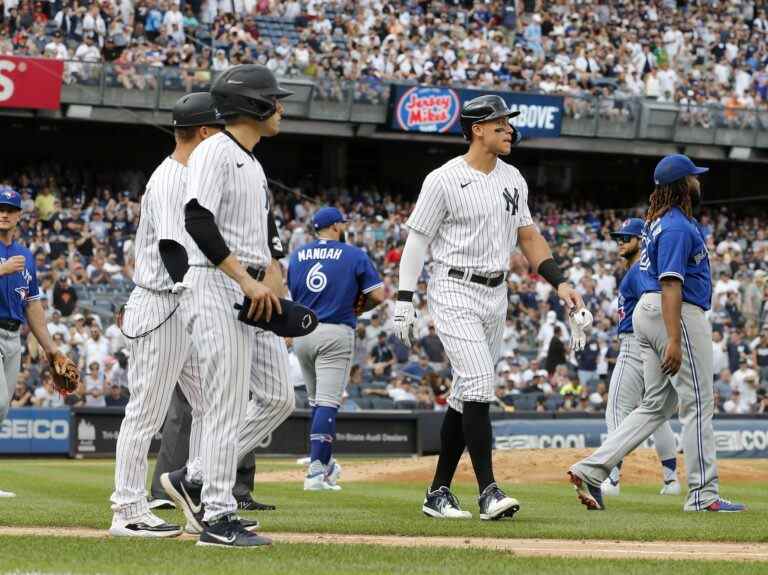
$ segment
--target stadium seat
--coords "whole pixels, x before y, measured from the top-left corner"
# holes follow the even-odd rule
[[[394,403],[395,408],[401,410],[413,410],[417,409],[418,405],[418,401],[409,400],[404,401],[398,401]]]
[[[371,396],[373,397],[369,397],[371,408],[377,410],[390,410],[395,409],[395,402],[391,399],[387,397]]]

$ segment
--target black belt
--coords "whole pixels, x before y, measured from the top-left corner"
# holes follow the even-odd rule
[[[14,332],[19,330],[21,323],[20,321],[9,319],[0,319],[0,328],[5,330]]]
[[[502,272],[501,274],[494,276],[484,276],[473,274],[466,278],[471,282],[480,284],[489,287],[497,287],[505,280],[505,274]],[[465,273],[462,269],[452,268],[448,272],[448,276],[457,279],[465,279]]]

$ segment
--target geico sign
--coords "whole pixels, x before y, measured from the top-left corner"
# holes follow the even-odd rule
[[[4,422],[0,431],[0,439],[46,439],[65,440],[69,438],[69,421],[66,419],[56,419],[52,420],[42,419],[12,419]]]
[[[3,73],[13,72],[16,68],[16,63],[9,60],[0,59],[0,102],[8,100],[14,95],[14,84],[13,79]],[[25,63],[20,63],[20,66],[26,67]]]

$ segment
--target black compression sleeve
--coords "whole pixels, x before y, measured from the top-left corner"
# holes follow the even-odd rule
[[[553,258],[549,258],[541,263],[538,268],[538,274],[544,277],[556,290],[560,284],[566,281],[566,279],[563,275],[559,267]]]
[[[161,259],[172,280],[176,283],[181,282],[188,269],[188,258],[187,253],[183,246],[177,242],[172,240],[160,240],[159,245],[159,251]]]
[[[185,207],[185,228],[202,252],[214,265],[218,266],[231,253],[216,224],[212,213],[203,207],[195,200],[191,200]]]

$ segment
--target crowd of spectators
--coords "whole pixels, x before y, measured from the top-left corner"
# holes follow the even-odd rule
[[[132,285],[134,235],[139,219],[141,180],[134,174],[121,175],[124,186],[114,190],[101,184],[98,176],[80,177],[76,171],[22,172],[0,180],[0,186],[12,186],[24,197],[19,237],[35,254],[39,280],[49,318],[49,329],[63,349],[76,358],[83,372],[84,389],[65,399],[71,405],[120,405],[126,401],[126,341],[115,324],[115,305],[125,300]],[[618,352],[616,337],[617,286],[624,268],[610,235],[626,216],[643,216],[642,207],[630,213],[602,211],[583,203],[576,208],[551,201],[539,191],[533,189],[530,197],[535,221],[554,249],[554,257],[568,274],[594,315],[595,323],[584,351],[574,355],[569,349],[569,333],[563,307],[549,285],[531,271],[521,254],[513,255],[507,282],[509,305],[497,375],[496,409],[506,411],[603,411],[608,385]],[[425,297],[430,266],[426,266],[416,293],[416,343],[409,349],[390,333],[399,260],[407,231],[404,223],[413,205],[410,201],[373,190],[330,189],[314,197],[319,202],[336,204],[350,217],[346,240],[366,250],[380,272],[390,300],[360,318],[353,369],[343,410],[394,408],[444,409],[451,384],[451,369],[427,308]],[[714,371],[718,411],[730,413],[768,413],[768,236],[764,225],[766,213],[754,207],[744,216],[725,208],[706,211],[700,220],[706,235],[714,281],[712,309]],[[274,187],[273,209],[285,244],[292,251],[312,239],[307,223],[316,205],[298,189]],[[51,391],[49,370],[33,337],[24,332],[25,352],[14,405],[56,405],[64,401]],[[303,406],[306,398],[297,359],[291,354],[291,379],[297,390],[297,403]],[[99,307],[99,294],[107,298],[108,307]]]
[[[678,103],[684,108],[683,122],[707,128],[716,123],[739,128],[754,126],[760,112],[768,111],[768,65],[766,1],[762,0],[653,0],[646,1],[498,0],[324,0],[168,0],[58,0],[37,3],[30,0],[0,0],[0,53],[28,54],[68,60],[67,81],[95,81],[100,61],[113,64],[110,80],[127,88],[155,87],[160,71],[174,75],[186,90],[207,87],[213,74],[240,63],[263,63],[280,76],[302,76],[315,80],[319,97],[344,98],[341,81],[355,81],[355,96],[375,102],[385,97],[384,83],[392,81],[566,95],[566,112],[576,118],[596,112],[585,96],[610,96],[617,100],[602,103],[597,113],[616,120],[631,118],[634,108],[625,101],[636,97]]]

